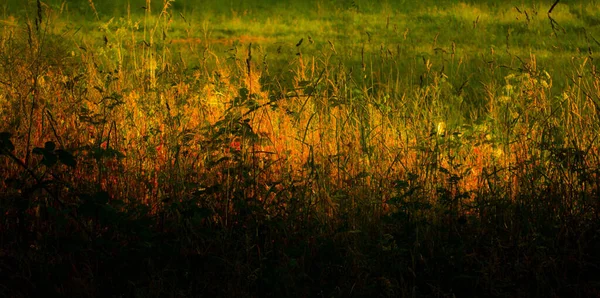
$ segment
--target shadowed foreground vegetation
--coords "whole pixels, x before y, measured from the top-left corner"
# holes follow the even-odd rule
[[[11,297],[41,296],[100,297],[600,297],[600,118],[600,77],[597,67],[600,10],[594,1],[567,5],[542,2],[514,5],[482,1],[438,1],[437,5],[364,4],[359,1],[308,1],[298,8],[264,1],[254,6],[198,8],[175,2],[149,3],[146,10],[117,4],[113,7],[32,1],[19,10],[1,6],[0,43],[0,295]]]

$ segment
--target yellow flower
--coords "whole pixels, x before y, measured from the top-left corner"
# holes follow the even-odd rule
[[[446,129],[446,125],[445,122],[438,122],[436,127],[437,135],[442,135],[444,134]]]
[[[500,159],[504,154],[503,150],[500,148],[495,148],[493,151],[493,156],[498,159]]]
[[[541,84],[544,88],[548,88],[549,86],[549,84],[545,81],[547,80],[541,80]]]
[[[501,96],[498,98],[499,102],[503,103],[507,103],[511,101],[511,98],[508,96]]]

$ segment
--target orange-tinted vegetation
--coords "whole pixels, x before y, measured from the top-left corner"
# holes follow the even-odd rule
[[[0,294],[16,297],[50,293],[68,296],[314,297],[493,296],[598,296],[599,199],[598,150],[600,79],[592,53],[572,58],[573,75],[557,92],[552,75],[539,66],[534,52],[524,58],[512,58],[510,74],[496,79],[506,66],[497,61],[486,61],[480,69],[482,75],[457,84],[444,68],[459,69],[468,58],[449,45],[443,58],[421,56],[413,69],[402,69],[397,62],[403,58],[400,48],[369,48],[343,54],[357,57],[346,65],[339,57],[344,48],[329,40],[303,39],[291,46],[293,54],[270,60],[278,50],[271,38],[255,36],[233,38],[167,37],[169,4],[147,29],[121,28],[97,41],[65,38],[44,22],[52,14],[0,20],[0,276],[4,278]],[[482,96],[485,104],[472,109],[463,90],[469,84],[480,86],[469,94]]]

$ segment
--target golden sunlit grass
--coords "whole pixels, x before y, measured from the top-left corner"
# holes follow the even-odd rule
[[[232,18],[221,18],[237,37],[212,29],[208,21],[192,21],[172,9],[173,1],[165,1],[160,10],[151,12],[149,0],[143,13],[104,21],[90,0],[98,28],[87,38],[75,38],[77,30],[62,22],[60,11],[44,9],[38,0],[36,13],[20,19],[12,16],[0,21],[0,181],[1,194],[0,256],[12,260],[0,265],[20,272],[11,280],[40,285],[30,290],[5,285],[0,292],[10,296],[26,296],[48,291],[61,295],[90,296],[333,296],[537,296],[592,295],[599,278],[591,273],[589,279],[574,277],[573,272],[591,272],[597,265],[597,240],[591,236],[598,231],[598,134],[600,127],[597,111],[600,82],[591,48],[572,57],[567,79],[546,71],[529,45],[511,44],[513,27],[501,32],[508,41],[505,49],[471,43],[458,32],[430,32],[432,28],[393,18],[406,15],[386,5],[387,17],[377,13],[361,13],[357,4],[329,13],[317,4],[318,22],[305,17],[274,17],[250,23],[251,11],[231,11]],[[412,17],[423,24],[445,20],[473,29],[514,22],[515,12],[494,13],[487,4],[457,4],[427,8]],[[554,35],[544,13],[516,25]],[[552,15],[558,23],[576,25],[566,7]],[[336,18],[345,20],[345,32]],[[555,57],[573,55],[565,50]],[[122,278],[107,273],[121,271]]]

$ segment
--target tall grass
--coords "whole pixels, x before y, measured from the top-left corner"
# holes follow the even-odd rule
[[[558,35],[538,18],[497,33],[506,49],[485,48],[478,58],[460,44],[469,36],[435,37],[428,42],[418,40],[431,32],[418,33],[375,22],[377,5],[349,1],[331,14],[351,24],[347,32],[331,21],[332,31],[284,43],[258,39],[217,42],[209,23],[172,9],[176,2],[153,3],[147,0],[142,13],[127,5],[125,17],[105,19],[99,3],[89,2],[99,28],[87,38],[80,37],[79,27],[62,23],[64,7],[37,2],[18,18],[6,16],[0,24],[0,190],[0,254],[1,294],[16,297],[49,293],[73,296],[333,296],[526,296],[598,296],[598,106],[600,82],[594,59],[594,40],[588,36],[588,50],[573,56],[566,72],[552,73],[551,57],[539,59],[533,44],[527,57],[514,50],[530,26]],[[417,11],[425,24],[432,15],[474,28],[490,26],[483,13],[495,5],[476,3],[429,7],[433,14]],[[374,43],[393,34],[402,36],[396,45]],[[375,30],[352,34],[369,19]],[[566,27],[569,22],[556,9],[555,20]],[[343,42],[342,34],[348,32],[359,40]],[[558,38],[545,41],[567,49]],[[176,43],[182,36],[197,43]]]

